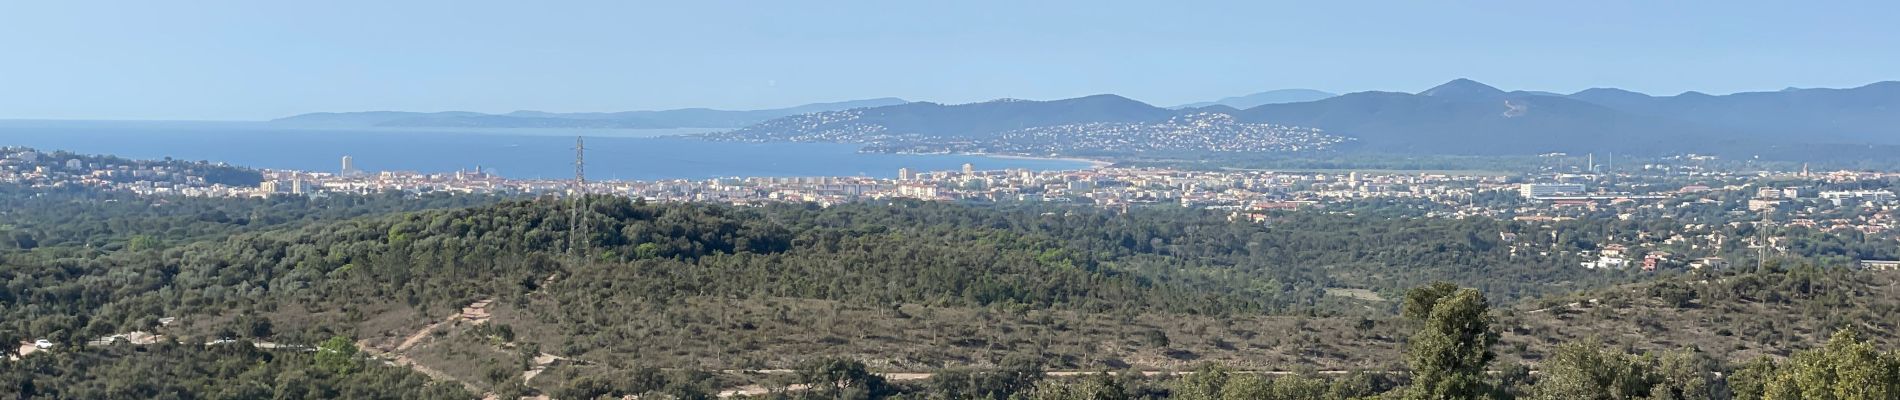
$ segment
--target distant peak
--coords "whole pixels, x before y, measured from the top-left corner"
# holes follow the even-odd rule
[[[1418,93],[1420,95],[1438,97],[1468,98],[1481,97],[1491,97],[1505,94],[1503,90],[1468,79],[1460,78]]]
[[[1230,114],[1239,112],[1240,109],[1224,104],[1214,104],[1205,106],[1186,108],[1182,108],[1182,110],[1191,110],[1199,112]]]
[[[1635,94],[1641,95],[1642,93],[1627,90],[1618,88],[1590,88],[1572,94],[1575,95],[1598,94],[1616,94],[1620,95]]]
[[[1336,94],[1317,90],[1293,88],[1295,89],[1277,89],[1240,96],[1227,97],[1211,102],[1200,102],[1181,105],[1172,108],[1179,109],[1188,109],[1209,107],[1218,105],[1231,107],[1236,110],[1256,107],[1262,105],[1273,104],[1296,103],[1315,101],[1337,96]]]
[[[1868,88],[1900,88],[1900,81],[1881,81],[1862,86],[1863,89]]]
[[[1114,94],[1097,94],[1075,98],[1079,100],[1102,100],[1125,101],[1134,101],[1134,100],[1126,97]]]
[[[815,107],[845,105],[869,105],[873,106],[902,104],[910,102],[901,98],[893,97],[882,97],[876,98],[828,102],[812,103],[793,107]]]

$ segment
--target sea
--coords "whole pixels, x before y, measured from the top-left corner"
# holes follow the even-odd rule
[[[538,129],[426,128],[310,128],[260,122],[7,120],[0,120],[0,146],[24,146],[46,151],[62,150],[88,154],[108,154],[127,158],[201,160],[257,168],[314,171],[338,171],[343,156],[351,156],[357,168],[367,171],[413,171],[435,173],[477,169],[516,179],[564,179],[574,177],[575,137],[585,137],[585,169],[589,180],[635,180],[702,179],[729,177],[861,176],[893,178],[901,167],[921,172],[958,170],[967,162],[979,169],[1071,170],[1088,168],[1089,163],[1072,160],[1009,158],[974,155],[923,155],[860,153],[858,145],[821,143],[744,143],[707,141],[684,135],[711,131],[702,129]]]

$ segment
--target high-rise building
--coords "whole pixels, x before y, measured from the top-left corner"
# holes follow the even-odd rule
[[[970,175],[974,174],[974,165],[970,163],[966,163],[962,165],[962,172],[966,175]]]
[[[909,168],[900,168],[898,172],[898,180],[903,181],[910,181],[913,177],[911,172]]]
[[[341,166],[340,175],[355,175],[357,171],[354,165],[352,156],[344,155],[341,159]]]

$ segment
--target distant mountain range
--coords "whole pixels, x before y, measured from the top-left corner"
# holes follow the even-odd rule
[[[1643,152],[1702,151],[1800,144],[1900,144],[1900,82],[1882,82],[1851,89],[1797,89],[1716,96],[1693,92],[1672,96],[1653,96],[1617,89],[1591,89],[1568,95],[1526,91],[1508,92],[1461,78],[1416,94],[1373,92],[1354,93],[1313,102],[1266,105],[1238,112],[1240,120],[1314,127],[1362,139],[1361,143],[1382,150],[1446,153],[1524,153],[1550,151],[1606,151]]]
[[[1275,104],[1305,102],[1320,100],[1336,96],[1336,94],[1322,91],[1307,89],[1280,89],[1240,96],[1223,98],[1216,101],[1193,103],[1172,107],[1174,109],[1190,109],[1214,106],[1224,106],[1236,109],[1245,109],[1270,104]]]
[[[1118,96],[1100,95],[1053,101],[1004,100],[960,105],[917,103],[790,116],[711,136],[729,140],[826,141],[877,144],[873,147],[928,151],[913,144],[947,143],[956,138],[969,138],[961,144],[988,143],[1005,132],[1056,126],[1164,126],[1171,118],[1197,113],[1229,114],[1236,123],[1315,128],[1326,134],[1351,138],[1350,148],[1382,152],[1446,154],[1532,154],[1548,152],[1619,152],[1628,154],[1725,151],[1742,152],[1828,145],[1900,145],[1900,82],[1883,82],[1850,89],[1797,89],[1716,96],[1692,92],[1674,96],[1654,96],[1614,89],[1591,89],[1568,95],[1546,92],[1501,90],[1472,80],[1458,79],[1417,93],[1360,92],[1301,102],[1265,104],[1243,108],[1219,104],[1183,109],[1161,108]],[[1052,132],[1075,131],[1064,128],[1041,130]],[[1143,138],[1165,137],[1149,131]]]
[[[950,105],[922,102],[899,105],[808,114],[777,119],[738,130],[706,135],[717,140],[752,141],[838,142],[867,144],[866,150],[894,152],[969,152],[1029,154],[1058,154],[1160,151],[1216,151],[1271,152],[1324,150],[1351,140],[1310,129],[1235,121],[1230,107],[1215,106],[1186,110],[1164,109],[1120,96],[1104,94],[1062,100],[1040,101],[1005,99],[977,103]]]
[[[491,114],[459,111],[441,112],[411,112],[381,111],[302,114],[270,121],[279,124],[333,127],[424,127],[475,128],[618,128],[641,129],[690,128],[737,128],[777,118],[795,115],[856,108],[888,106],[909,103],[899,98],[879,98],[873,99],[811,104],[785,108],[760,110],[722,110],[695,108],[653,111],[638,111],[591,113],[555,113],[535,111],[517,111],[504,114]]]
[[[924,102],[800,115],[776,119],[735,131],[725,136],[762,140],[860,142],[887,136],[916,137],[979,137],[1016,129],[1090,122],[1160,122],[1180,113],[1119,96],[1105,94],[1053,101],[1034,101],[1002,99],[985,102],[953,105]]]
[[[1673,119],[1730,130],[1777,136],[1801,137],[1854,143],[1900,143],[1900,82],[1888,81],[1847,89],[1785,89],[1780,91],[1740,93],[1717,96],[1692,91],[1674,96],[1654,96],[1613,88],[1588,89],[1567,96],[1631,113]]]
[[[1347,150],[1420,154],[1533,154],[1551,152],[1615,152],[1629,154],[1694,152],[1838,154],[1881,155],[1900,148],[1900,82],[1882,82],[1849,89],[1796,89],[1716,95],[1690,92],[1672,96],[1657,96],[1604,87],[1567,94],[1532,91],[1506,91],[1468,79],[1459,79],[1415,93],[1369,91],[1339,95],[1300,89],[1272,91],[1167,109],[1111,94],[1048,101],[1002,100],[954,105],[883,98],[765,110],[734,111],[702,109],[600,113],[557,113],[522,111],[503,114],[382,112],[314,113],[279,119],[276,123],[321,126],[539,128],[717,128],[734,130],[706,135],[712,139],[746,141],[812,141],[868,144],[867,149],[914,152],[951,151],[1041,152],[1087,149],[1097,153],[1116,141],[1167,141],[1120,147],[1130,150],[1197,148],[1213,151],[1250,151],[1242,149]],[[1220,113],[1232,118],[1180,117]],[[1055,138],[1067,131],[1077,138]]]
[[[1388,92],[1358,92],[1312,102],[1265,105],[1240,111],[1235,116],[1242,121],[1265,122],[1318,128],[1359,139],[1361,145],[1377,151],[1449,154],[1527,154],[1548,152],[1607,151],[1635,152],[1647,149],[1681,149],[1700,142],[1722,139],[1719,132],[1685,122],[1627,112],[1580,100],[1534,92],[1507,92],[1471,80],[1459,79],[1415,94]]]

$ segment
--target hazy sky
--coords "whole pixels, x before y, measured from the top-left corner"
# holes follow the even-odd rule
[[[700,107],[743,109],[887,96],[952,103],[1007,97],[1041,100],[1110,92],[1164,106],[1279,88],[1418,91],[1459,76],[1509,89],[1569,91],[1605,85],[1668,95],[1689,89],[1717,93],[1802,87],[1847,87],[1900,78],[1900,5],[1892,1],[1840,1],[1823,6],[1787,1],[1243,1],[1219,2],[1159,1],[890,1],[337,1],[73,1],[0,2],[0,118],[203,119],[263,119],[305,112],[366,110],[591,111]]]

